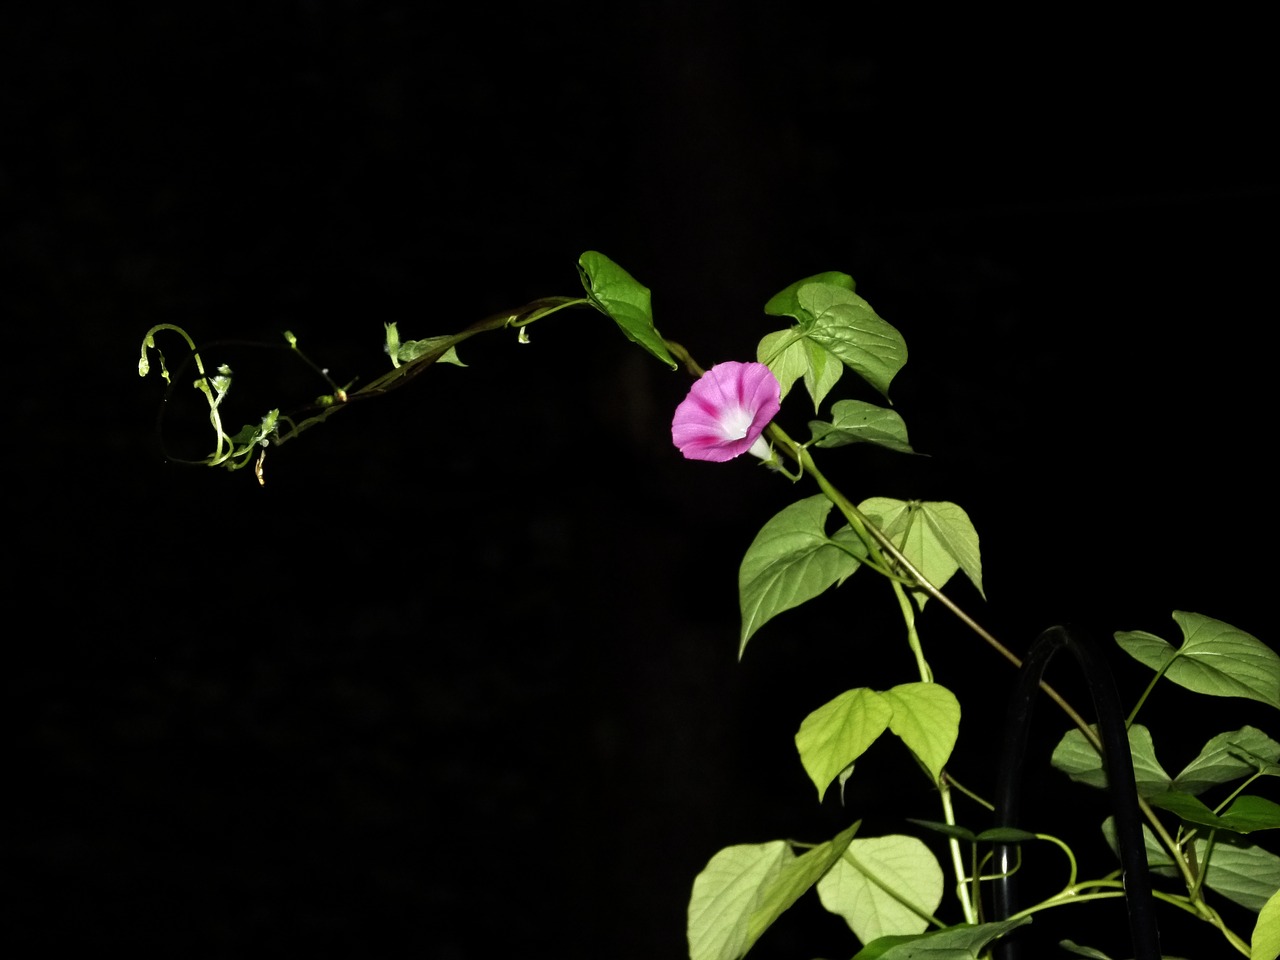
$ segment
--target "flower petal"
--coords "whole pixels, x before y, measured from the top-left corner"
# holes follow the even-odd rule
[[[771,370],[765,364],[730,361],[713,367],[694,383],[685,399],[677,406],[672,425],[672,440],[686,458],[720,462],[735,458],[750,449],[780,409],[780,385]]]

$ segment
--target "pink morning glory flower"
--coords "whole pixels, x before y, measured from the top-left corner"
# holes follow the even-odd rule
[[[714,366],[693,384],[686,398],[677,406],[672,423],[672,440],[686,458],[718,462],[730,460],[748,451],[762,459],[769,460],[772,455],[761,433],[780,410],[780,384],[766,364],[729,361]]]

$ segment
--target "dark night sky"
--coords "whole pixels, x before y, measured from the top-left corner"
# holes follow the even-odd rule
[[[401,393],[347,412],[267,459],[268,480],[167,464],[154,443],[160,384],[134,375],[139,338],[154,323],[179,323],[200,339],[275,341],[286,327],[340,380],[382,372],[382,322],[396,320],[407,338],[442,334],[539,296],[577,293],[576,256],[600,248],[653,288],[658,327],[707,363],[753,354],[767,297],[802,275],[843,269],[912,351],[892,393],[923,459],[834,451],[823,462],[850,494],[958,501],[982,533],[988,604],[960,585],[955,595],[1017,650],[1053,621],[1173,634],[1173,608],[1219,616],[1265,639],[1272,486],[1261,446],[1273,434],[1268,347],[1275,251],[1274,62],[1246,44],[1253,25],[1204,21],[1125,33],[1113,23],[1044,29],[1005,21],[934,51],[911,47],[875,6],[823,17],[762,3],[444,10],[408,3],[57,4],[5,18],[0,246],[10,270],[0,301],[15,346],[11,458],[10,702],[19,810],[6,835],[8,939],[43,955],[127,947],[134,956],[238,957],[259,952],[469,958],[547,950],[566,957],[681,957],[691,878],[720,846],[786,837],[823,840],[860,814],[877,833],[937,808],[888,750],[868,761],[905,774],[903,793],[817,807],[790,740],[804,714],[849,685],[887,686],[912,676],[888,600],[859,582],[765,629],[736,665],[736,563],[761,523],[801,492],[747,464],[686,464],[669,445],[668,418],[688,382],[643,356],[595,314],[565,314],[534,326],[530,346],[490,334]],[[938,610],[922,621],[938,671],[967,704],[960,756],[975,783],[991,776],[993,735],[979,725],[1002,712],[1009,673]],[[234,399],[249,420],[271,405],[321,392],[299,369],[241,349]],[[852,955],[843,924],[803,907],[760,945],[759,956]],[[1178,769],[1218,727],[1175,728],[1165,766]],[[808,412],[795,405],[782,421],[799,434]],[[1145,677],[1117,661],[1127,690]],[[1169,693],[1171,720],[1189,705]]]

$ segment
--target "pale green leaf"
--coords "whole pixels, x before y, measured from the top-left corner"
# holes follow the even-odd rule
[[[780,871],[769,879],[761,891],[759,901],[748,922],[746,949],[750,948],[773,922],[829,871],[844,853],[860,825],[859,820],[831,840],[810,849],[800,856],[784,862]]]
[[[1250,910],[1259,911],[1280,888],[1280,857],[1255,844],[1230,842],[1219,835],[1213,847],[1205,878],[1206,885],[1221,895]],[[1196,841],[1196,850],[1200,864],[1204,863],[1205,841]]]
[[[832,405],[832,422],[811,421],[809,425],[816,447],[831,448],[859,442],[869,443],[904,453],[914,453],[908,441],[905,423],[896,412],[866,402],[854,400],[841,400]]]
[[[847,274],[833,272],[814,276],[792,284],[769,300],[765,307],[765,313],[777,316],[790,316],[797,320],[797,325],[788,330],[769,335],[762,340],[757,352],[759,361],[768,364],[782,384],[784,398],[796,379],[803,376],[816,413],[824,399],[840,378],[846,361],[840,350],[832,350],[831,343],[833,318],[819,324],[814,314],[801,302],[800,291],[808,287],[827,287],[837,297],[847,294],[860,305],[866,303],[853,294],[854,282]],[[863,339],[871,339],[870,331],[874,324],[864,324]],[[882,320],[874,319],[888,328]],[[902,358],[905,363],[905,345]]]
[[[796,859],[788,844],[782,840],[763,844],[746,844],[727,847],[716,853],[695,879],[688,909],[687,931],[690,960],[737,960],[749,950],[748,929],[751,917],[761,903],[764,888],[782,872],[784,866]]]
[[[1052,765],[1078,782],[1102,789],[1107,788],[1107,779],[1100,755],[1079,730],[1072,729],[1065,734],[1056,746],[1051,758]],[[1169,790],[1173,781],[1157,761],[1149,728],[1139,724],[1132,724],[1128,731],[1128,739],[1134,767],[1135,778],[1139,795],[1148,798]],[[1097,725],[1091,725],[1096,732]]]
[[[620,266],[598,251],[587,251],[579,257],[579,270],[583,284],[593,305],[615,321],[626,337],[636,343],[674,370],[678,366],[655,327],[652,314],[650,290],[638,282]]]
[[[1272,759],[1269,746],[1260,746],[1255,740],[1240,739],[1232,741],[1231,748],[1242,761],[1252,765],[1260,775],[1272,777],[1280,776],[1280,759]],[[1242,730],[1252,730],[1253,728],[1246,727]]]
[[[906,538],[919,519],[918,515],[922,507],[922,501],[904,501],[892,498],[875,497],[866,499],[859,505],[859,509],[877,523],[885,534],[895,541],[900,547],[906,542]],[[923,561],[924,557],[918,553],[916,558]],[[952,563],[953,571],[958,568],[958,564]]]
[[[833,544],[849,553],[855,558],[860,561],[864,560],[867,554],[866,547],[862,540],[849,525],[845,524],[836,530],[830,537]],[[836,580],[836,587],[842,585],[849,576],[856,572],[859,566],[854,566]]]
[[[900,835],[853,840],[844,855],[816,885],[819,897],[825,909],[844,918],[860,941],[868,943],[882,936],[921,933],[929,926],[929,919],[941,902],[944,886],[944,874],[935,856],[918,838]]]
[[[797,379],[803,376],[806,387],[813,401],[816,413],[822,401],[842,376],[844,367],[838,358],[824,347],[809,339],[799,326],[764,336],[757,347],[757,360],[768,365],[779,381],[782,399],[786,397]]]
[[[1270,897],[1260,911],[1251,939],[1251,952],[1252,960],[1276,960],[1280,955],[1280,891]]]
[[[277,428],[279,419],[279,409],[272,409],[258,423],[245,425],[234,435],[229,438],[232,444],[238,447],[251,446],[257,444],[265,446]]]
[[[1253,726],[1246,726],[1239,730],[1219,734],[1208,741],[1195,759],[1174,778],[1171,788],[1196,796],[1213,786],[1250,776],[1259,771],[1280,776],[1280,768],[1275,767],[1280,760],[1280,744]]]
[[[400,343],[398,331],[398,326],[396,322],[389,322],[384,324],[386,334],[385,345],[385,349],[391,360],[393,368],[398,368],[400,364],[399,357],[399,351]]]
[[[769,367],[780,385],[780,399],[785,399],[796,381],[807,372],[809,359],[803,335],[794,328],[770,333],[761,339],[757,347],[757,360]]]
[[[763,309],[766,314],[774,316],[790,316],[800,321],[812,321],[812,316],[801,306],[798,296],[800,289],[811,284],[824,284],[836,287],[852,293],[855,289],[855,283],[852,277],[842,272],[827,272],[803,279],[792,284],[770,298]]]
[[[976,960],[991,942],[1016,928],[1031,922],[1032,918],[1028,917],[975,925],[963,924],[917,936],[886,937],[867,945],[854,956],[853,960]]]
[[[940,589],[961,568],[982,595],[983,589],[978,535],[964,510],[956,505],[948,502],[901,501],[890,498],[870,498],[859,505],[859,510],[873,520],[931,584]],[[927,597],[922,591],[913,591],[922,608]]]
[[[833,780],[867,750],[889,726],[894,710],[882,695],[870,689],[860,688],[844,692],[808,715],[802,723],[795,737],[802,764],[817,788],[820,802]]]
[[[920,507],[929,532],[938,548],[955,561],[981,595],[983,595],[981,564],[978,535],[966,512],[956,504],[947,502],[922,502]]]
[[[854,572],[859,564],[854,555],[866,556],[860,540],[850,534],[828,536],[824,529],[831,505],[824,495],[815,495],[788,506],[766,523],[747,550],[739,570],[739,595],[742,620],[740,643],[740,657],[751,636],[772,617],[817,596],[834,584],[840,583]]]
[[[930,773],[936,783],[956,743],[961,712],[959,702],[951,691],[937,683],[914,682],[897,686],[882,694],[893,710],[889,725],[890,729],[903,740]]]
[[[456,336],[438,336],[421,340],[401,342],[395,355],[400,362],[410,362],[432,353],[438,354],[436,361],[466,367],[458,358],[455,343],[460,339]]]
[[[804,375],[806,387],[813,401],[816,414],[823,400],[839,380],[845,368],[838,357],[822,346],[806,336],[804,341],[807,363]]]
[[[1182,629],[1184,639],[1181,647],[1176,648],[1158,636],[1144,631],[1119,632],[1115,636],[1117,643],[1130,655],[1153,670],[1162,671],[1169,680],[1195,692],[1208,695],[1241,697],[1256,700],[1280,708],[1280,656],[1256,638],[1221,621],[1199,614],[1175,611],[1173,617]]]
[[[1257,845],[1217,833],[1205,877],[1205,885],[1248,910],[1258,912],[1280,887],[1280,858]],[[1156,874],[1171,877],[1179,875],[1177,868],[1153,833],[1143,825],[1144,844],[1150,869]],[[1117,851],[1113,818],[1109,817],[1103,824],[1103,833],[1112,851]],[[1195,861],[1204,868],[1207,842],[1203,839],[1194,840]]]
[[[806,330],[808,337],[828,350],[886,397],[891,380],[907,361],[907,345],[898,330],[879,317],[865,300],[851,291],[828,283],[811,283],[800,287],[796,295],[800,307],[814,318],[813,325]]]

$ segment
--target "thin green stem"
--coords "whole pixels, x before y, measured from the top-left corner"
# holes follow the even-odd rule
[[[1212,811],[1217,815],[1221,815],[1224,810],[1242,793],[1256,780],[1262,776],[1261,771],[1257,771],[1247,778],[1220,803]]]
[[[1195,888],[1191,892],[1192,898],[1197,901],[1201,899],[1204,880],[1216,840],[1217,834],[1217,829],[1210,829],[1206,838],[1204,851],[1201,859],[1203,866],[1197,871]]]
[[[919,674],[922,682],[929,683],[934,682],[933,673],[924,655],[915,621],[915,609],[901,582],[892,578],[891,584],[906,626],[908,644],[915,657]]]
[[[1252,957],[1252,950],[1250,944],[1228,927],[1216,910],[1207,907],[1210,916],[1205,916],[1204,912],[1196,911],[1200,916],[1219,930],[1227,941],[1245,957]]]
[[[960,901],[966,922],[972,924],[979,922],[975,902],[977,900],[975,883],[972,879],[973,873],[965,870],[959,839],[951,835],[948,839],[953,867],[957,880],[957,896]],[[939,778],[938,786],[946,824],[955,827],[956,821],[949,789],[944,778]]]
[[[963,785],[948,772],[944,770],[943,777],[949,785],[958,791],[989,811],[995,811],[994,805]]]
[[[1022,855],[1021,844],[1015,848],[1015,866],[1010,870],[992,874],[982,874],[979,868],[975,868],[976,879],[980,882],[991,881],[1014,875],[1021,867],[1022,861]],[[988,852],[981,859],[980,866],[983,867],[994,858],[992,853]],[[976,858],[977,844],[973,844]]]
[[[1182,876],[1183,881],[1190,894],[1197,889],[1197,878],[1193,873],[1180,847],[1157,816],[1146,800],[1139,793],[1137,800],[1139,807],[1151,828],[1165,847]]]
[[[384,373],[359,389],[345,394],[345,399],[323,405],[314,404],[292,413],[297,418],[291,430],[278,436],[273,443],[278,446],[295,438],[308,429],[323,422],[336,413],[356,403],[384,395],[401,388],[434,364],[451,349],[479,333],[507,328],[522,328],[539,319],[570,307],[590,305],[590,301],[584,298],[552,297],[533,301],[517,310],[493,314],[472,324],[456,334],[440,338],[440,343],[430,351]]]
[[[976,891],[982,880],[980,872],[980,862],[978,852],[978,843],[969,843],[970,857],[971,885],[974,892],[972,898],[975,904],[975,911],[977,915],[977,922],[982,922],[982,900]]]
[[[582,305],[594,306],[589,298],[550,297],[535,301],[513,314],[509,314],[506,325],[515,328],[520,328],[558,312],[564,309]]]
[[[1054,844],[1063,851],[1069,862],[1069,879],[1065,889],[1070,890],[1074,888],[1077,882],[1078,872],[1078,865],[1073,852],[1067,844],[1055,836],[1048,834],[1036,833],[1037,839]]]
[[[226,381],[224,386],[219,388],[211,384],[198,348],[192,338],[182,328],[172,324],[159,324],[151,328],[144,337],[139,365],[139,374],[145,376],[151,368],[146,350],[155,349],[160,361],[162,375],[168,385],[168,391],[172,391],[173,383],[162,353],[155,345],[154,337],[157,332],[170,331],[179,334],[187,343],[191,351],[190,356],[196,367],[199,375],[193,386],[204,394],[210,410],[210,422],[215,432],[216,442],[214,454],[205,463],[212,466],[219,465],[234,454],[234,446],[224,431],[218,407],[231,383],[226,374],[219,374]],[[225,439],[229,448],[224,455],[223,449]]]
[[[1126,720],[1126,729],[1133,724],[1140,710],[1173,660],[1171,660],[1159,669],[1155,673],[1141,695],[1138,699]]]

